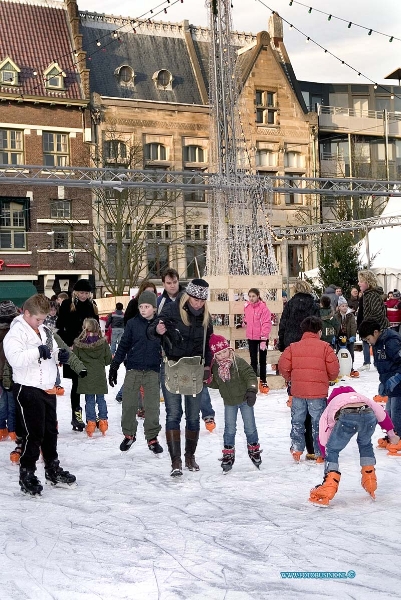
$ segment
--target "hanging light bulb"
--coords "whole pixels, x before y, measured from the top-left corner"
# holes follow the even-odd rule
[[[114,39],[115,37],[115,40],[118,36],[118,35],[117,31],[114,31],[112,35]]]
[[[290,0],[289,5],[290,6],[292,6],[293,2],[293,0]]]
[[[332,17],[331,13],[328,17],[328,21],[331,21]]]
[[[348,27],[349,28],[351,28],[352,24],[352,22],[349,22]]]
[[[373,87],[375,88],[373,89],[377,89],[378,85],[377,87],[377,83],[375,83]]]
[[[390,97],[393,101],[394,98],[394,94],[392,93]]]
[[[101,42],[98,40],[96,40],[96,44],[99,48],[101,46]]]
[[[394,38],[393,37],[392,35],[389,39],[389,42],[392,42]]]
[[[368,33],[369,36],[372,35],[372,29],[370,29]]]
[[[310,7],[308,11],[308,14],[311,14],[312,11],[312,7]]]
[[[306,39],[306,43],[309,43],[310,39],[310,37],[307,37]]]
[[[289,26],[289,29],[292,29],[293,27],[293,26],[291,23]]]
[[[361,74],[362,73],[358,72],[358,76],[361,76]]]
[[[164,8],[164,13],[167,14],[167,10],[168,9]]]

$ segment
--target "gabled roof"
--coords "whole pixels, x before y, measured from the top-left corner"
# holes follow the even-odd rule
[[[38,96],[50,98],[79,100],[83,98],[79,82],[78,74],[74,64],[73,51],[68,23],[68,16],[64,3],[54,0],[32,0],[28,3],[6,0],[0,0],[0,61],[9,56],[20,69],[18,86],[12,86],[0,85],[0,93],[11,94],[18,96]],[[43,73],[53,62],[57,62],[66,75],[64,82],[65,90],[46,90]]]

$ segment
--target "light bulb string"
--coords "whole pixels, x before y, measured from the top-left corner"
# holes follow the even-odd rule
[[[346,66],[360,76],[372,83],[375,87],[385,91],[388,94],[401,99],[401,96],[398,95],[382,85],[376,82],[368,76],[361,71],[355,68],[351,65],[333,53],[316,41],[311,37],[306,34],[293,24],[287,20],[261,0],[255,0],[269,10],[273,15],[277,14],[282,20],[284,22],[290,26],[290,28],[295,30],[299,33],[309,42],[311,42],[338,61],[343,65]]]
[[[394,40],[401,41],[401,39],[396,36],[387,34],[379,31],[371,27],[367,27],[354,22],[349,19],[345,19],[337,16],[331,13],[326,12],[316,8],[310,5],[307,5],[297,0],[292,0],[289,5],[297,4],[306,8],[308,8],[308,14],[311,14],[313,11],[330,17],[330,20],[335,19],[343,22],[348,24],[348,28],[352,28],[350,27],[353,26],[363,29],[369,32],[370,36],[372,32],[388,38],[391,42]]]

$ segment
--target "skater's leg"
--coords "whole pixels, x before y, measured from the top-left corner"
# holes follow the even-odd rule
[[[19,414],[18,418],[21,424],[22,440],[22,446],[20,462],[21,467],[34,471],[40,454],[40,449],[43,441],[45,425],[45,397],[47,396],[45,392],[36,388],[14,384],[13,389],[17,410]]]
[[[303,452],[305,447],[305,420],[307,412],[307,401],[301,398],[293,397],[292,401],[291,412],[291,445],[292,449],[297,452]]]
[[[255,421],[254,412],[254,408],[250,406],[245,402],[239,405],[242,417],[244,426],[244,430],[248,444],[253,445],[258,443],[258,434]]]
[[[141,372],[134,370],[129,370],[126,374],[124,382],[121,424],[123,433],[127,436],[135,436],[137,429],[137,422],[136,415],[138,408],[138,395],[141,382]]]
[[[212,406],[211,400],[208,387],[205,384],[203,387],[200,406],[201,410],[202,419],[206,419],[208,417],[213,417],[214,419],[215,413],[215,412]]]
[[[107,420],[108,418],[107,404],[105,398],[104,394],[96,394],[96,403],[98,406],[98,416],[100,420]]]
[[[223,439],[224,445],[225,446],[235,447],[236,426],[238,409],[238,405],[230,406],[225,404],[224,409],[224,420],[225,422]]]
[[[399,436],[401,432],[401,397],[392,397],[388,399],[391,403],[391,411],[390,416],[392,420],[394,425],[394,429]]]
[[[267,356],[267,349],[263,351],[263,350],[260,349],[260,344],[259,347],[259,355],[260,375],[260,381],[264,383],[266,383],[266,376]],[[268,340],[267,343],[268,345]]]
[[[348,414],[342,410],[338,419],[330,435],[325,451],[326,455],[325,460],[325,472],[334,471],[339,471],[339,454],[347,445],[351,439],[358,431],[358,425],[359,415],[352,413]]]
[[[312,423],[310,414],[307,412],[304,425],[305,425],[305,441],[306,449],[308,454],[313,454],[315,453],[313,440],[312,429]]]
[[[369,465],[376,465],[376,460],[371,439],[377,424],[377,420],[371,408],[365,411],[361,411],[360,415],[357,441],[360,457],[360,463],[361,467]]]
[[[327,402],[325,398],[317,399],[307,400],[308,411],[310,415],[311,419],[312,431],[312,435],[314,448],[314,452],[316,457],[320,457],[321,455],[320,447],[318,441],[319,425],[319,421],[327,405]]]
[[[183,413],[182,402],[182,398],[180,394],[169,392],[166,387],[163,392],[165,401],[166,419],[166,432],[171,430],[174,431],[180,430],[180,425]]]
[[[248,343],[250,358],[250,363],[256,375],[257,375],[258,360],[259,342],[258,340],[253,340],[247,339]]]
[[[148,441],[156,439],[161,429],[160,420],[160,405],[159,382],[159,374],[154,371],[147,371],[142,374],[142,384],[144,391],[144,406],[145,410],[144,431],[146,440]]]
[[[57,434],[57,403],[56,396],[54,395],[45,394],[46,397],[44,401],[45,409],[45,417],[43,441],[41,447],[44,460],[46,464],[50,464],[58,459],[57,446],[58,435]]]
[[[96,412],[95,408],[96,402],[96,398],[95,394],[85,394],[85,405],[86,421],[89,422],[96,422]]]
[[[200,428],[200,413],[201,399],[203,392],[202,388],[201,392],[194,397],[192,396],[184,396],[185,412],[186,425],[186,429],[190,431],[195,431],[199,432]]]

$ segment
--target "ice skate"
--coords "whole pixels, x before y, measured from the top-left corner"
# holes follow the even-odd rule
[[[269,387],[266,382],[259,381],[259,393],[264,394],[268,394],[269,392]]]
[[[259,443],[255,443],[257,444],[247,444],[248,454],[253,464],[259,469],[262,462],[260,454],[264,451],[260,449],[260,447]]]
[[[88,437],[92,437],[96,429],[96,422],[94,421],[88,421],[85,429],[88,436]]]
[[[310,491],[310,496],[309,501],[317,505],[322,506],[328,506],[330,501],[334,497],[338,490],[338,486],[341,478],[341,474],[337,471],[329,471],[324,477],[323,483],[317,486]]]
[[[205,417],[204,420],[206,429],[207,429],[211,434],[216,427],[216,424],[213,416],[208,416],[210,417]]]
[[[105,436],[105,434],[108,429],[108,420],[106,419],[100,419],[99,422],[99,429],[103,436]]]
[[[316,461],[316,455],[313,453],[307,453],[305,457],[306,460],[309,461]]]
[[[378,394],[373,397],[374,402],[383,403],[385,404],[388,400],[388,396],[383,396]]]
[[[292,448],[290,448],[290,451],[295,462],[299,463],[302,455],[304,453],[301,451],[296,451]]]
[[[16,433],[13,431],[9,431],[9,436],[10,440],[15,441],[16,441],[17,437]]]
[[[149,449],[155,454],[159,454],[163,452],[163,448],[162,447],[159,443],[157,438],[155,438],[151,440],[147,441]]]
[[[361,485],[370,496],[375,500],[375,492],[377,488],[377,480],[374,465],[370,465],[368,466],[363,466],[361,470],[362,477],[361,480]]]
[[[352,378],[359,378],[360,376],[359,372],[353,369],[351,369],[350,376]]]
[[[362,365],[359,369],[359,371],[369,371],[370,369],[370,364],[368,363],[366,363]]]
[[[34,496],[40,496],[43,489],[43,487],[40,482],[35,475],[35,471],[31,469],[20,467],[19,485],[24,493]]]
[[[22,439],[17,437],[16,440],[16,446],[13,451],[11,451],[10,455],[10,459],[12,463],[17,464],[19,464],[22,450]]]
[[[56,487],[64,488],[76,487],[76,477],[67,471],[62,469],[58,460],[56,460],[45,466],[45,475],[46,483]]]
[[[136,440],[136,437],[134,436],[125,435],[124,439],[121,443],[120,446],[120,450],[123,452],[128,451]]]
[[[401,456],[401,441],[396,444],[394,444],[388,443],[388,444],[386,448],[388,451],[387,455],[397,456]]]
[[[78,431],[82,432],[85,428],[85,424],[82,419],[82,409],[80,408],[75,411],[74,412],[73,410],[71,423],[73,431]]]
[[[227,445],[225,445],[222,451],[223,456],[219,460],[221,461],[221,465],[224,474],[230,471],[232,468],[235,461],[235,447]]]
[[[390,443],[389,437],[387,435],[382,438],[379,438],[377,448],[383,449],[387,449],[387,448]]]
[[[2,429],[0,429],[0,441],[5,440],[8,438],[8,429],[6,428]]]

